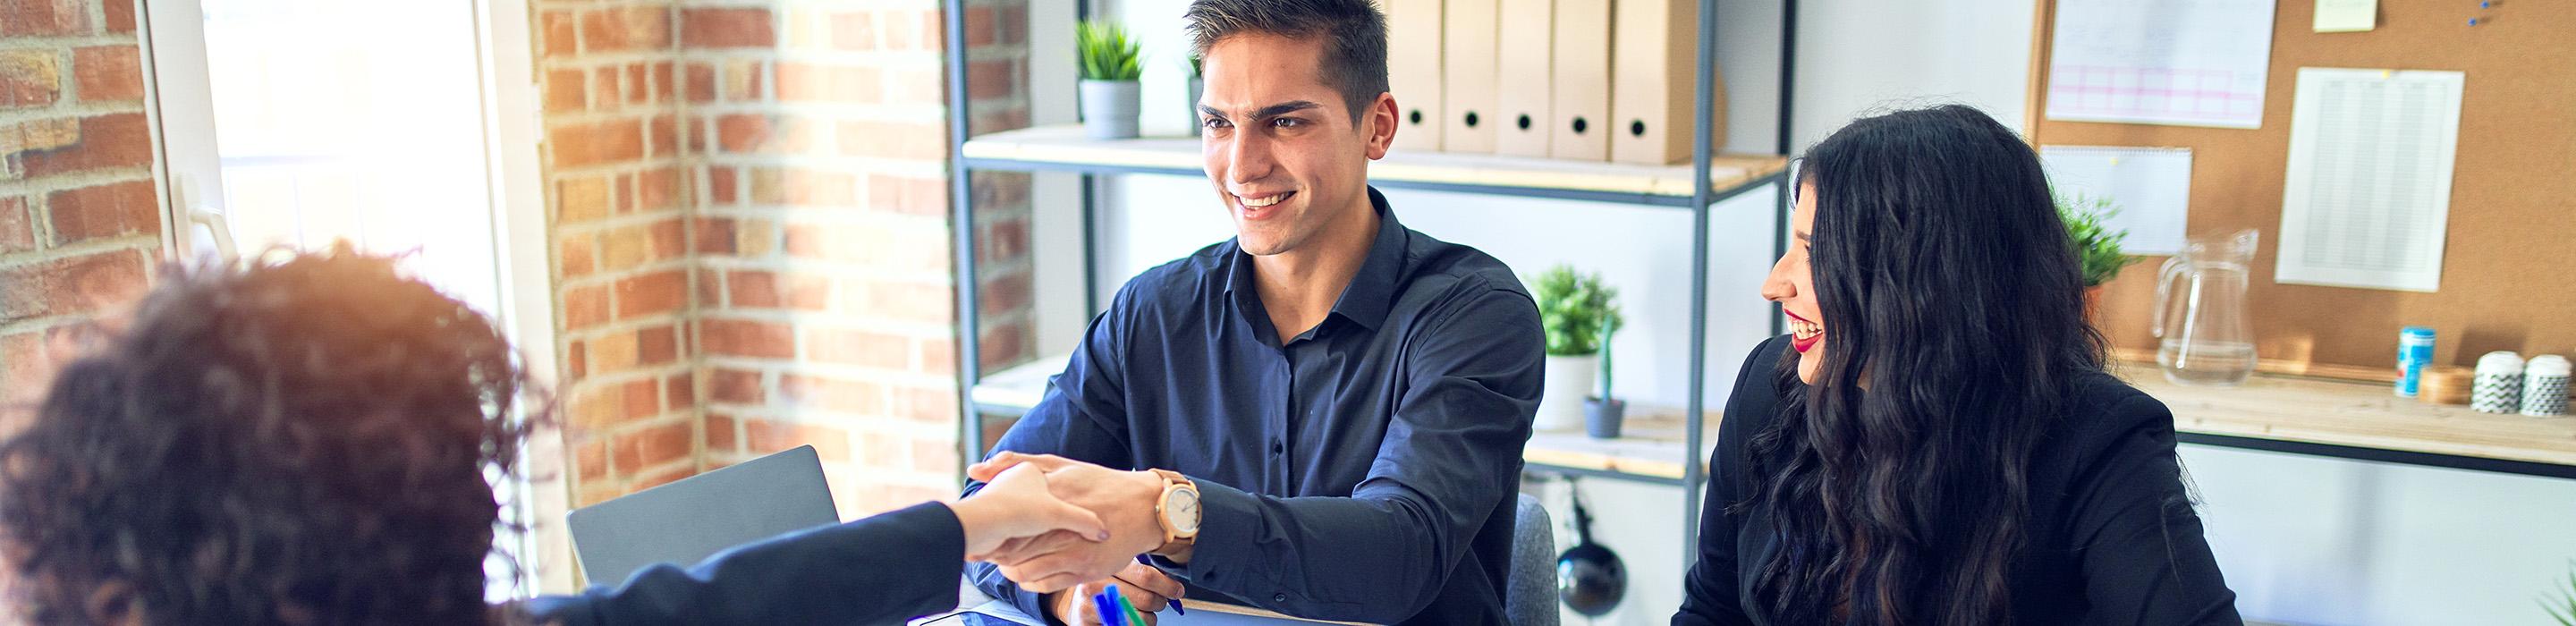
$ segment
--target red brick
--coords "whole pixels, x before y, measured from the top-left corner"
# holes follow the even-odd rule
[[[565,330],[579,330],[595,327],[606,323],[610,316],[609,292],[606,286],[571,287],[563,290]]]
[[[783,61],[777,64],[777,94],[780,101],[831,102],[867,104],[880,103],[883,99],[883,72],[879,68],[860,66],[820,66],[806,63]]]
[[[625,67],[624,81],[625,99],[628,104],[641,104],[649,101],[650,86],[648,78],[649,66],[642,63],[632,63]]]
[[[732,114],[720,116],[716,121],[717,144],[723,151],[740,153],[756,151],[768,143],[770,137],[769,120],[765,115],[753,114]]]
[[[577,111],[587,108],[586,85],[583,72],[579,70],[558,70],[548,70],[543,86],[544,96],[543,111],[550,113]]]
[[[552,148],[554,167],[567,168],[638,160],[644,156],[642,120],[628,119],[584,124],[570,124],[551,128],[548,133],[548,142]]]
[[[854,175],[847,173],[815,170],[803,168],[791,168],[782,171],[783,203],[793,206],[824,207],[845,207],[857,205],[857,180]]]
[[[767,454],[804,445],[813,445],[824,462],[846,462],[851,459],[849,435],[845,430],[833,427],[755,419],[747,419],[742,422],[745,428],[746,452],[753,454]]]
[[[602,233],[603,271],[622,271],[649,263],[682,257],[686,243],[680,217],[672,217],[648,224],[617,227]]]
[[[616,318],[621,320],[676,311],[686,303],[688,292],[686,274],[679,270],[668,270],[616,280]],[[639,344],[639,360],[643,355]]]
[[[139,101],[144,94],[138,48],[130,45],[113,45],[76,48],[73,57],[75,81],[81,100],[88,102]]]
[[[111,33],[130,33],[136,31],[135,2],[120,0],[104,0],[103,6],[105,29]]]
[[[999,324],[985,330],[978,346],[984,371],[990,371],[1016,364],[1030,356],[1028,332],[1021,323]]]
[[[711,414],[706,417],[705,430],[705,449],[710,455],[740,452],[737,422],[733,417],[727,415]]]
[[[944,27],[938,10],[898,10],[884,12],[883,34],[886,47],[899,50],[940,50],[944,36]]]
[[[1018,90],[1017,86],[1026,83],[1025,75],[1013,60],[1003,59],[969,62],[969,98],[978,100],[1008,97]]]
[[[893,394],[897,414],[918,422],[938,424],[955,424],[959,419],[961,398],[951,389],[906,386],[895,388]]]
[[[690,465],[680,465],[648,474],[638,478],[629,487],[630,492],[635,491],[640,491],[667,484],[691,477],[697,474],[696,468]]]
[[[714,218],[700,217],[694,219],[694,251],[703,254],[731,255],[736,251],[736,233],[733,220],[729,218]]]
[[[865,12],[851,12],[832,15],[829,20],[830,41],[834,47],[845,50],[863,51],[876,49],[876,38],[872,14]]]
[[[585,482],[603,479],[608,475],[608,464],[607,443],[603,441],[593,441],[574,446],[573,455],[576,461],[578,477]]]
[[[31,178],[110,168],[147,166],[151,163],[152,146],[147,121],[142,113],[121,113],[83,118],[78,124],[80,142],[53,150],[32,151],[21,154],[24,175]]]
[[[160,216],[152,180],[140,180],[59,191],[48,194],[47,205],[50,210],[54,245],[60,246],[87,240],[141,234],[159,234]]]
[[[694,377],[691,373],[684,372],[679,374],[675,374],[667,378],[664,384],[667,406],[678,407],[690,407],[696,404],[695,398]]]
[[[922,216],[946,215],[948,211],[948,187],[946,179],[873,174],[868,179],[870,209]],[[998,205],[979,202],[978,206],[990,207]]]
[[[762,385],[762,376],[759,372],[719,368],[710,372],[709,386],[711,399],[716,402],[755,405],[763,404],[767,400]]]
[[[811,332],[807,349],[809,358],[817,362],[902,370],[908,369],[912,350],[912,340],[905,337],[872,331],[830,329],[818,329]]]
[[[582,341],[573,341],[568,344],[566,351],[568,381],[577,381],[585,377],[587,373],[586,345]]]
[[[783,276],[769,271],[735,271],[728,274],[727,280],[730,291],[729,301],[734,307],[751,308],[787,308],[811,311],[821,311],[829,308],[831,293],[831,281],[827,276],[805,273],[789,273]]]
[[[559,268],[563,278],[575,278],[588,275],[596,270],[596,263],[594,238],[588,234],[564,237],[559,243]]]
[[[866,287],[863,309],[874,315],[901,321],[937,324],[954,323],[954,290],[945,285],[938,285],[885,281],[870,281]]]
[[[759,8],[690,8],[681,10],[681,40],[683,45],[690,48],[726,48],[773,47],[776,41],[771,11]]]
[[[935,70],[925,69],[899,69],[894,71],[894,78],[887,95],[887,100],[892,103],[937,105],[945,102],[945,75]]]
[[[966,43],[969,48],[985,47],[994,44],[998,37],[998,27],[994,10],[990,7],[971,7],[966,9],[964,24]]]
[[[840,152],[845,155],[917,160],[946,159],[948,150],[944,128],[935,124],[865,121],[842,121],[836,127]]]
[[[618,174],[612,179],[611,188],[611,208],[613,213],[619,215],[634,213],[633,174]]]
[[[570,11],[546,11],[539,16],[540,37],[545,56],[549,58],[571,57],[579,53],[578,32],[579,28],[575,16]]]
[[[677,461],[693,458],[696,438],[693,425],[685,421],[654,426],[617,436],[615,440],[614,466],[623,471],[633,471]]]
[[[943,473],[956,471],[960,463],[960,456],[957,443],[949,441],[914,439],[912,443],[911,455],[914,462],[913,469],[924,473]]]
[[[884,412],[886,392],[882,385],[861,381],[804,376],[790,374],[781,376],[779,386],[780,400],[787,405],[816,408],[828,411],[857,415],[878,415]]]
[[[708,171],[710,201],[715,204],[724,205],[734,204],[738,201],[737,184],[737,170],[731,167],[711,167]]]
[[[590,72],[590,89],[595,101],[599,103],[602,110],[613,109],[619,103],[622,92],[621,81],[622,74],[615,66],[595,68]]]
[[[640,211],[657,211],[678,208],[680,199],[681,172],[676,168],[666,168],[646,170],[637,174],[637,203]],[[658,118],[656,123],[667,122],[669,118]],[[677,224],[673,222],[673,228],[677,229]]]
[[[608,178],[597,176],[560,178],[556,183],[557,214],[556,219],[558,223],[573,223],[594,221],[607,218],[610,213]]]
[[[0,322],[33,317],[91,312],[129,301],[143,292],[147,284],[143,256],[133,251],[116,251],[58,259],[0,269]]]
[[[724,65],[721,90],[723,100],[731,102],[757,102],[763,100],[762,92],[763,78],[767,70],[766,64],[758,60],[736,59]]]
[[[635,331],[638,347],[638,357],[639,365],[658,365],[676,362],[678,355],[678,345],[674,328],[670,326],[656,326]]]
[[[0,198],[0,254],[28,251],[34,249],[35,244],[32,225],[25,196]]]
[[[685,68],[683,91],[688,102],[693,103],[707,103],[715,100],[717,83],[714,66],[704,63],[690,63]]]
[[[607,8],[583,15],[581,22],[584,47],[591,52],[609,52],[668,49],[671,41],[668,9],[659,7]]]
[[[706,129],[708,125],[703,116],[693,116],[685,121],[683,132],[683,144],[682,149],[689,154],[706,154]]]
[[[638,366],[638,348],[636,337],[631,333],[607,333],[587,339],[590,371],[604,375],[631,370]]]
[[[709,319],[702,322],[703,336],[700,343],[708,354],[760,358],[791,358],[795,356],[796,339],[793,329],[784,323],[727,319]]]
[[[1024,45],[1028,42],[1027,35],[1029,23],[1027,6],[1023,5],[1004,6],[996,24],[998,32],[999,43],[1006,45]]]
[[[677,89],[674,81],[674,63],[667,61],[654,63],[651,68],[652,80],[652,100],[659,102],[669,102]]]
[[[1027,308],[1033,298],[1030,271],[983,280],[978,306],[982,316],[999,316]]]
[[[89,2],[85,0],[0,0],[0,36],[11,37],[44,36],[83,34],[91,32],[92,28],[87,18]]]
[[[0,108],[16,108],[51,105],[59,99],[61,88],[61,79],[56,51],[48,49],[0,50]]]
[[[662,396],[659,379],[647,379],[626,382],[620,386],[622,418],[630,421],[650,418],[661,414],[665,410],[661,404]]]
[[[989,225],[986,231],[978,240],[979,257],[985,262],[998,262],[1023,259],[1030,251],[1029,224],[1026,217],[997,221]]]
[[[920,358],[920,367],[915,371],[938,373],[955,372],[959,371],[956,356],[957,345],[954,341],[940,340],[919,342],[917,351]]]

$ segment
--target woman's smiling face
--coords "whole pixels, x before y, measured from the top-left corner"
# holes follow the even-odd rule
[[[1822,361],[1827,336],[1820,305],[1815,296],[1814,279],[1810,253],[1816,206],[1816,193],[1813,184],[1803,183],[1797,187],[1796,206],[1792,218],[1793,239],[1788,249],[1776,263],[1763,285],[1762,294],[1765,299],[1779,303],[1788,317],[1793,339],[1792,348],[1798,352],[1797,372],[1801,381],[1812,385]]]

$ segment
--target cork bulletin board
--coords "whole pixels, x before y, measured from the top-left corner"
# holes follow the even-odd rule
[[[2576,351],[2576,0],[2496,0],[2485,10],[2476,1],[2381,0],[2377,29],[2358,33],[2315,33],[2311,27],[2316,0],[2278,0],[2260,129],[2052,121],[2044,118],[2056,0],[2038,0],[2025,125],[2034,145],[2189,147],[2193,152],[2187,231],[2194,235],[2260,228],[2263,240],[2250,272],[2249,312],[2263,371],[2378,380],[2393,379],[2398,330],[2412,324],[2437,329],[2436,364],[2468,365],[2486,351],[2568,354]],[[2297,72],[2302,67],[2462,71],[2466,73],[2440,291],[2425,293],[2274,283]],[[2123,357],[2152,359],[2157,342],[2150,333],[2158,268],[2166,257],[2150,257],[2124,271],[2101,295],[2098,321]]]

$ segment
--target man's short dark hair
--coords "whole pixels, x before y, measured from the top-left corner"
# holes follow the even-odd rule
[[[548,403],[536,402],[523,421],[514,409],[527,378],[509,345],[488,318],[425,283],[400,277],[391,260],[342,251],[165,272],[126,328],[61,370],[32,420],[0,444],[0,551],[16,581],[13,612],[33,623],[272,624],[482,624],[495,618],[485,604],[486,566],[502,509],[488,480],[513,476],[526,427],[549,422]]]
[[[1246,34],[1267,34],[1299,39],[1324,37],[1324,53],[1318,69],[1325,83],[1339,90],[1355,123],[1376,97],[1389,90],[1385,17],[1369,0],[1194,0],[1185,13],[1194,55],[1204,57],[1210,47],[1228,37]]]

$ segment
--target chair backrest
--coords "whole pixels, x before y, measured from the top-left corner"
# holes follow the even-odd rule
[[[1549,514],[1535,496],[1518,493],[1510,572],[1504,596],[1506,615],[1514,626],[1557,626],[1559,622],[1559,588],[1555,564],[1558,556],[1553,539],[1553,529]]]

